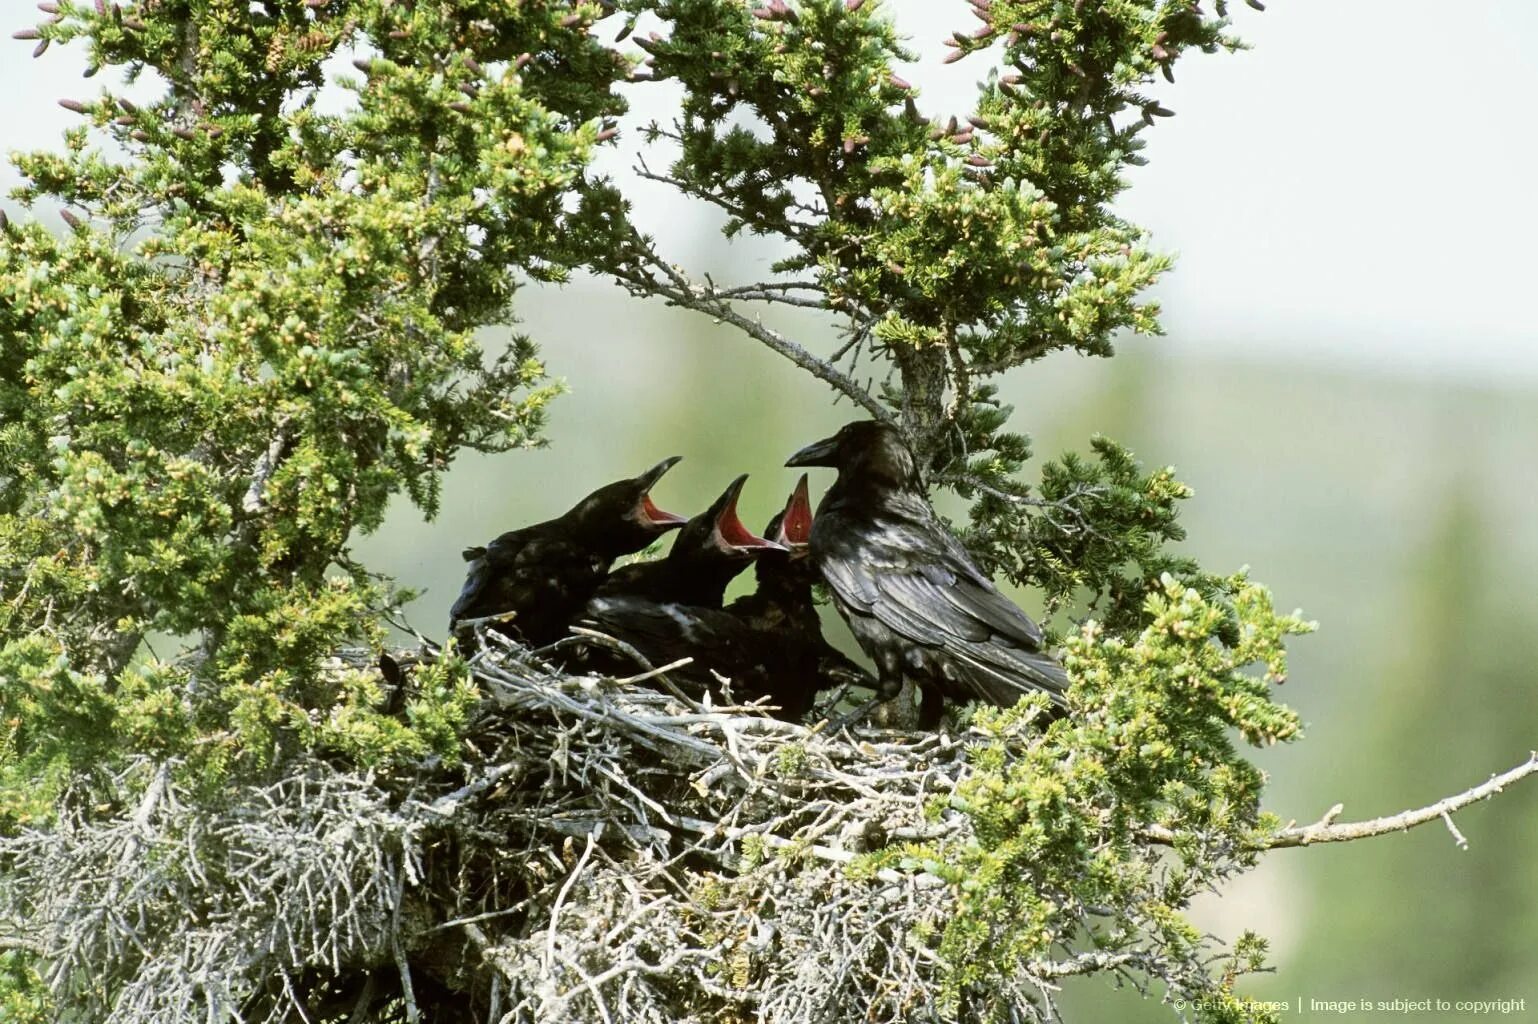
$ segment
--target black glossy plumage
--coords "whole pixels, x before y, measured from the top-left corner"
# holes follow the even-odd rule
[[[598,596],[641,598],[661,603],[671,602],[720,609],[727,585],[763,552],[783,550],[779,545],[747,530],[736,514],[736,504],[747,475],[736,478],[708,509],[686,522],[665,558],[627,565],[609,574],[596,591]]]
[[[723,609],[662,602],[626,595],[596,596],[585,608],[581,624],[628,644],[658,668],[688,657],[691,663],[668,671],[669,678],[697,697],[709,692],[719,699],[724,691],[717,675],[730,681],[733,698],[742,702],[775,693],[775,679],[786,670],[799,670],[808,677],[817,671],[819,652],[750,626],[744,620]],[[639,668],[619,654],[599,647],[587,650],[581,663],[588,669],[618,675],[638,672]],[[794,715],[805,709],[798,704]]]
[[[807,494],[807,477],[803,475],[783,510],[770,523],[764,533],[788,548],[785,554],[768,553],[755,563],[756,591],[732,602],[727,608],[754,636],[766,638],[772,652],[778,644],[779,653],[769,655],[758,693],[768,696],[784,718],[798,721],[811,707],[817,693],[846,684],[875,688],[875,682],[865,670],[825,640],[813,598],[813,588],[821,576],[809,553],[809,540],[814,521]]]
[[[754,700],[767,696],[781,719],[798,720],[809,710],[817,691],[848,682],[869,686],[875,684],[859,667],[823,640],[810,591],[816,574],[804,556],[811,519],[804,478],[782,513],[776,515],[765,531],[782,549],[763,549],[755,565],[759,589],[726,608],[655,599],[649,596],[613,591],[596,596],[584,613],[584,624],[632,646],[656,668],[689,657],[692,663],[669,672],[669,678],[697,694],[722,695],[721,678],[729,680],[736,700]],[[587,666],[617,673],[628,668],[612,655],[593,651]]]
[[[512,613],[508,621],[492,627],[537,648],[565,636],[568,625],[603,581],[614,559],[641,550],[666,531],[682,526],[685,519],[657,509],[648,496],[653,485],[680,459],[673,456],[632,479],[618,481],[593,492],[560,517],[502,534],[484,547],[468,548],[463,555],[469,563],[466,581],[450,612],[450,630],[458,630],[462,621]]]
[[[864,651],[875,661],[880,679],[879,696],[890,700],[910,678],[923,692],[922,724],[937,724],[945,699],[978,700],[1009,707],[1032,691],[1046,691],[1059,705],[1068,680],[1062,668],[1044,650],[1041,629],[997,588],[935,514],[919,483],[915,458],[895,429],[869,420],[849,424],[832,437],[801,449],[787,465],[836,467],[840,475],[818,506],[811,537],[812,558],[830,587],[836,606]]]

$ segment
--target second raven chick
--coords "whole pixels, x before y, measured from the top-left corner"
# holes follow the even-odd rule
[[[812,595],[813,586],[822,578],[810,554],[810,537],[814,520],[808,494],[807,476],[803,473],[784,510],[773,518],[764,533],[787,549],[785,554],[768,553],[755,563],[756,591],[732,602],[728,608],[754,636],[777,639],[778,655],[770,660],[761,685],[783,719],[800,720],[811,708],[817,692],[849,684],[875,689],[875,683],[867,672],[825,640]]]
[[[626,593],[604,592],[588,603],[583,623],[628,644],[658,667],[689,657],[691,663],[669,671],[669,677],[695,694],[721,694],[721,680],[730,681],[735,699],[752,700],[767,696],[781,719],[798,722],[810,707],[816,692],[847,682],[874,687],[870,677],[823,639],[810,591],[817,573],[805,555],[812,520],[804,476],[783,512],[776,515],[764,531],[781,549],[764,549],[756,561],[757,592],[737,600],[727,609]],[[618,674],[630,667],[601,649],[586,652],[585,665]],[[654,592],[678,594],[679,589],[654,588]]]
[[[612,572],[596,591],[599,597],[630,596],[657,602],[672,602],[720,609],[727,586],[752,560],[767,551],[784,551],[781,545],[752,533],[741,523],[736,510],[737,500],[748,475],[744,474],[735,479],[708,509],[687,521],[664,559],[633,563]]]
[[[812,557],[829,585],[837,607],[863,650],[875,661],[880,679],[878,697],[890,701],[907,678],[924,694],[919,721],[930,728],[939,723],[945,698],[984,701],[1007,708],[1032,691],[1044,691],[1060,706],[1068,680],[1061,666],[1044,652],[1042,630],[1002,593],[940,520],[922,490],[915,457],[895,428],[873,421],[858,421],[794,454],[786,465],[835,467],[840,475],[819,503],[811,536]]]

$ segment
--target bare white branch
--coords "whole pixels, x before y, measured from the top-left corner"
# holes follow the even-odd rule
[[[1300,826],[1293,824],[1256,842],[1252,850],[1267,850],[1352,841],[1404,831],[1439,819],[1446,824],[1460,848],[1467,848],[1467,840],[1453,823],[1451,815],[1473,804],[1496,795],[1512,784],[1538,772],[1538,751],[1531,752],[1528,760],[1505,772],[1492,776],[1485,782],[1426,806],[1364,821],[1338,823],[1337,819],[1344,809],[1343,804],[1334,804],[1316,823]],[[1174,844],[1176,834],[1162,825],[1144,828],[1144,835],[1152,841],[1164,844]]]
[[[1466,846],[1467,842],[1452,824],[1450,815],[1472,804],[1489,798],[1501,792],[1508,786],[1538,771],[1538,751],[1534,751],[1527,761],[1459,794],[1445,798],[1425,807],[1409,810],[1393,815],[1357,822],[1335,823],[1335,817],[1343,809],[1338,805],[1318,822],[1311,825],[1284,829],[1264,844],[1264,848],[1272,849],[1335,842],[1351,841],[1401,831],[1439,819],[1446,822],[1459,846]]]

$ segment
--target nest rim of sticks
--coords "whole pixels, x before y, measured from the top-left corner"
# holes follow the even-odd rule
[[[746,789],[797,790],[806,756],[821,760],[839,781],[855,787],[859,781],[836,767],[892,757],[922,766],[930,779],[943,783],[932,795],[944,795],[959,778],[968,741],[983,736],[972,729],[908,731],[874,726],[855,716],[833,714],[850,690],[848,683],[820,699],[805,723],[778,719],[768,698],[739,702],[732,698],[730,681],[717,675],[722,694],[690,694],[667,674],[692,662],[689,658],[655,666],[633,646],[599,631],[573,626],[567,639],[533,651],[488,627],[501,619],[495,616],[473,621],[477,649],[466,660],[484,699],[478,721],[470,731],[531,707],[566,713],[586,725],[628,735],[638,746],[679,760],[670,770],[695,769],[691,787],[697,791],[733,776]],[[566,646],[596,644],[634,661],[637,671],[629,677],[566,671],[550,662],[550,656]],[[932,839],[956,831],[957,825],[898,830],[895,837],[916,840]],[[418,634],[419,651],[401,652],[407,659],[440,657],[442,648]],[[783,754],[770,761],[763,757],[767,743],[782,743],[794,750],[793,766]],[[476,750],[474,760],[487,765],[497,760],[495,752]],[[826,860],[847,864],[854,855],[822,852]],[[769,836],[770,846],[783,845]]]
[[[944,802],[970,770],[966,754],[982,734],[968,727],[912,733],[869,726],[827,728],[842,691],[821,702],[807,725],[775,719],[767,702],[738,703],[685,692],[666,678],[673,665],[653,666],[621,641],[588,631],[558,643],[597,643],[625,650],[639,670],[626,678],[565,674],[546,661],[553,650],[529,651],[482,624],[475,624],[479,648],[468,660],[486,701],[475,727],[474,779],[436,802],[437,818],[475,820],[478,834],[523,835],[529,875],[549,871],[541,896],[527,892],[522,926],[499,933],[466,928],[463,949],[492,967],[496,982],[486,994],[488,1020],[828,1020],[939,1020],[947,971],[936,945],[958,897],[950,883],[918,866],[871,866],[861,858],[894,845],[970,839],[971,821]],[[1050,1007],[1062,961],[1037,965],[988,1001],[1011,1006],[1022,1021]],[[447,915],[450,923],[508,909],[464,906]]]
[[[957,888],[921,865],[863,858],[901,844],[969,842],[972,821],[944,799],[967,773],[971,728],[910,734],[865,727],[833,731],[776,720],[765,705],[720,703],[667,692],[652,668],[627,679],[567,674],[515,644],[490,637],[468,661],[482,699],[462,731],[462,758],[428,757],[412,769],[374,772],[310,751],[205,802],[173,760],[138,757],[107,781],[124,813],[100,820],[86,809],[0,839],[0,923],[38,957],[40,977],[62,1007],[115,1024],[179,1024],[192,1019],[233,1019],[254,1024],[451,1021],[532,1024],[882,1021],[1051,1020],[1058,979],[1097,968],[1066,950],[956,1004],[944,999],[953,978],[938,941],[959,903]],[[452,653],[420,637],[419,648],[392,652],[394,683],[413,687],[413,662],[428,664]],[[337,672],[370,668],[371,654],[347,650],[334,662]]]

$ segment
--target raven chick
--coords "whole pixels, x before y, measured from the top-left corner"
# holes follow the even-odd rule
[[[671,456],[637,477],[612,483],[593,492],[560,517],[503,534],[485,546],[465,549],[464,558],[470,563],[465,584],[450,612],[450,630],[455,631],[462,620],[512,613],[508,622],[493,627],[536,648],[555,642],[601,584],[615,558],[639,551],[665,532],[683,526],[685,518],[660,510],[651,500],[649,491],[680,458]]]
[[[781,545],[751,533],[737,516],[736,503],[748,474],[736,478],[706,511],[686,521],[665,559],[630,564],[612,572],[597,590],[598,597],[637,597],[657,602],[672,602],[720,609],[727,586],[751,561],[767,551],[784,551]]]
[[[914,455],[895,428],[873,421],[858,421],[794,454],[786,465],[836,467],[840,475],[819,503],[811,536],[811,554],[831,589],[835,604],[863,650],[875,661],[879,676],[878,699],[894,699],[906,678],[917,684],[923,696],[919,722],[929,728],[939,723],[944,699],[981,700],[1007,708],[1032,691],[1045,691],[1061,706],[1068,679],[1060,665],[1044,652],[1042,630],[999,590],[943,524],[924,495]]]
[[[657,598],[682,592],[680,587],[652,587],[652,597],[607,588],[587,604],[582,623],[629,645],[656,667],[690,658],[692,663],[670,670],[669,677],[694,693],[720,696],[722,679],[730,681],[735,698],[747,701],[769,696],[779,718],[797,722],[809,709],[816,692],[846,682],[874,686],[866,674],[823,639],[810,592],[816,573],[805,556],[812,519],[804,476],[782,512],[776,515],[764,531],[782,549],[765,548],[756,562],[758,592],[733,602],[728,609]],[[617,674],[631,667],[602,649],[585,652],[585,666]],[[687,548],[685,534],[680,534],[674,549]]]
[[[820,619],[812,598],[812,587],[821,577],[808,548],[814,519],[808,495],[808,477],[802,474],[783,511],[775,516],[763,532],[788,550],[782,555],[768,552],[755,563],[756,591],[732,602],[727,609],[755,636],[778,639],[778,652],[768,662],[761,689],[780,710],[779,717],[798,722],[811,707],[817,693],[848,684],[874,689],[875,685],[868,673],[823,638]]]

